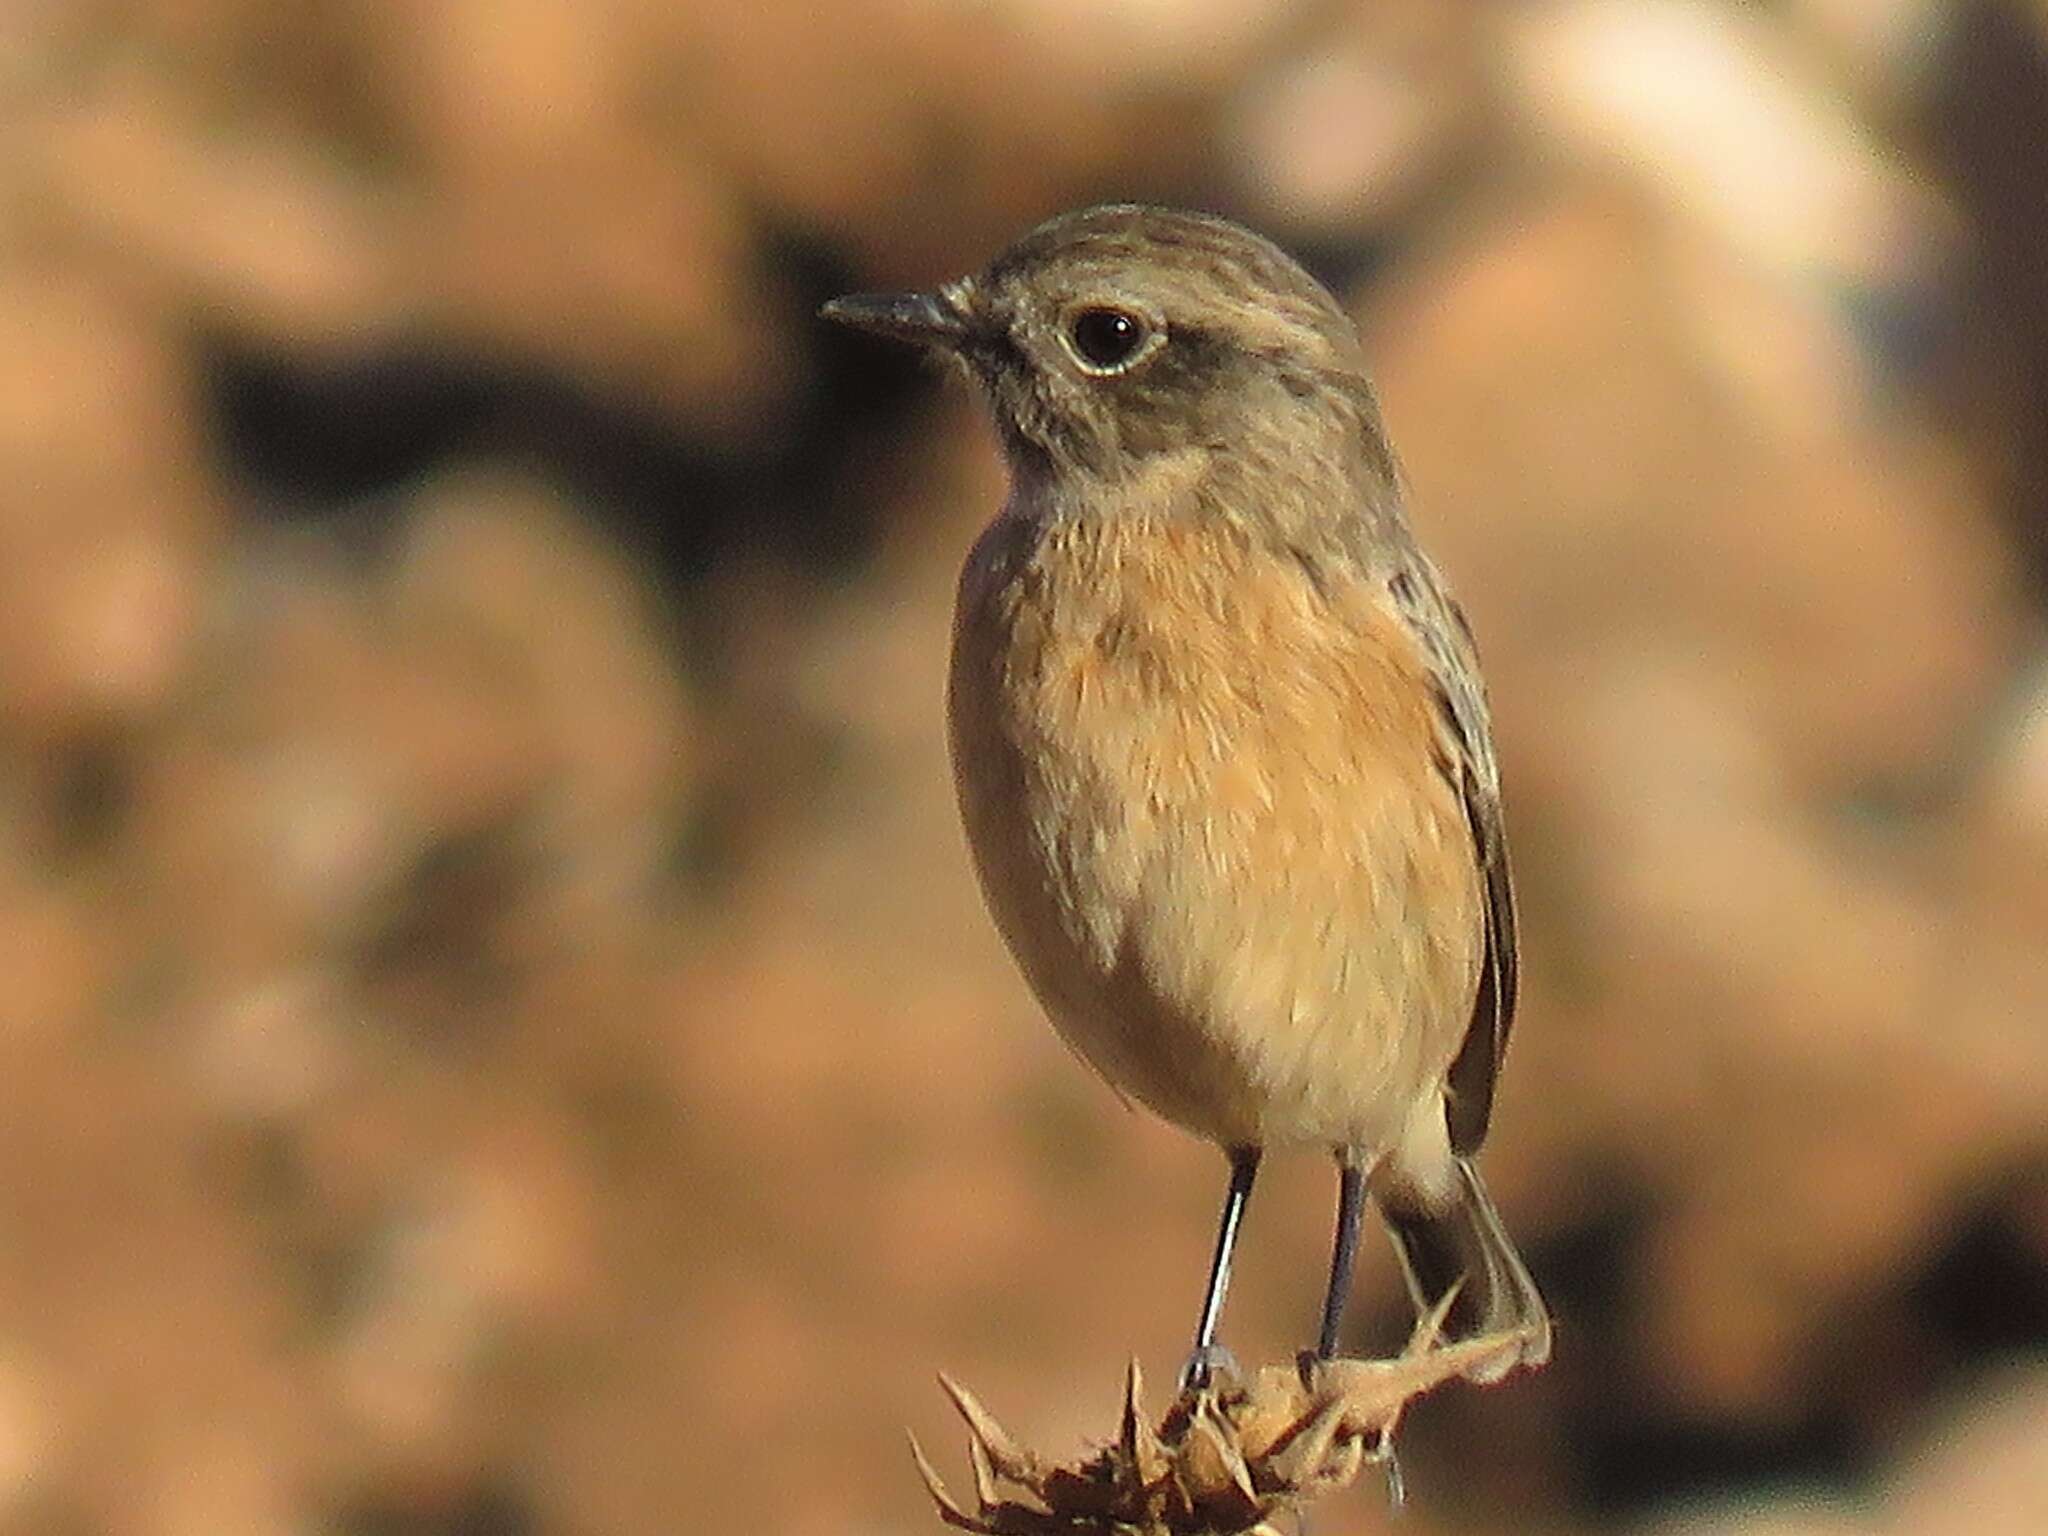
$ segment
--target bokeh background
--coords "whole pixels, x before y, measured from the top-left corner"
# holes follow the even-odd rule
[[[1056,1451],[1108,1430],[1125,1357],[1168,1380],[1185,1347],[1222,1181],[1220,1158],[1117,1104],[1044,1029],[979,908],[953,817],[939,705],[953,570],[1001,484],[974,402],[916,362],[813,323],[821,298],[964,272],[1040,216],[1110,195],[1189,203],[1247,218],[1300,253],[1356,308],[1427,537],[1476,618],[1494,691],[1526,920],[1526,1001],[1487,1164],[1561,1320],[1556,1363],[1541,1376],[1428,1401],[1406,1435],[1410,1533],[1991,1536],[2048,1530],[2048,13],[2039,0],[751,0],[11,0],[0,13],[0,1530],[47,1536],[524,1536],[714,1531],[885,1536],[933,1530],[901,1428],[959,1467],[934,1369],[956,1371],[1021,1434]],[[1225,1330],[1242,1358],[1283,1360],[1308,1336],[1325,1261],[1332,1177],[1309,1158],[1268,1170]],[[1354,1346],[1397,1343],[1406,1308],[1376,1247],[1361,1279]],[[1318,1536],[1385,1528],[1370,1489],[1323,1508]]]

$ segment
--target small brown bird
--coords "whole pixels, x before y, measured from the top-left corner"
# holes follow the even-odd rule
[[[1469,627],[1414,539],[1355,327],[1324,287],[1267,240],[1217,217],[1119,204],[1059,216],[1026,235],[982,272],[922,294],[842,297],[824,307],[826,318],[941,350],[962,362],[987,395],[1012,477],[1008,500],[969,555],[959,588],[949,692],[951,746],[960,806],[988,908],[1060,1035],[1118,1089],[1227,1151],[1231,1180],[1185,1384],[1209,1379],[1234,1240],[1264,1149],[1308,1145],[1334,1150],[1341,1174],[1336,1239],[1316,1354],[1334,1356],[1368,1186],[1394,1239],[1418,1309],[1461,1287],[1449,1319],[1453,1335],[1518,1331],[1523,1365],[1548,1358],[1549,1318],[1471,1163],[1487,1129],[1518,987],[1516,923],[1489,717]]]

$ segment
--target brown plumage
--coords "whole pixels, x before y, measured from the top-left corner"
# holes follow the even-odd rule
[[[1516,999],[1516,934],[1495,760],[1470,629],[1412,536],[1354,326],[1327,292],[1278,248],[1225,220],[1117,205],[1059,217],[1027,235],[983,272],[929,294],[835,300],[828,317],[943,348],[985,389],[1012,472],[1010,498],[970,554],[960,584],[949,697],[952,752],[963,817],[989,910],[1061,1036],[1120,1091],[1229,1151],[1234,1177],[1189,1377],[1206,1377],[1235,1228],[1264,1147],[1314,1145],[1334,1151],[1345,1178],[1319,1352],[1334,1351],[1362,1195],[1369,1186],[1394,1236],[1419,1307],[1461,1282],[1454,1332],[1522,1331],[1524,1364],[1548,1357],[1549,1320],[1469,1161],[1485,1134]]]

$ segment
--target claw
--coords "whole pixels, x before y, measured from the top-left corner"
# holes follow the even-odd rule
[[[1189,1357],[1180,1374],[1179,1389],[1183,1395],[1209,1388],[1218,1374],[1237,1379],[1241,1373],[1234,1357],[1225,1346],[1211,1344],[1195,1350]]]
[[[1406,1504],[1405,1480],[1402,1473],[1398,1454],[1390,1436],[1383,1438],[1381,1447],[1375,1453],[1375,1458],[1381,1462],[1385,1480],[1389,1511],[1392,1516],[1399,1517],[1405,1512]]]

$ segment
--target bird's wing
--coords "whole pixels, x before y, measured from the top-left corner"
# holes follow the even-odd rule
[[[1471,628],[1432,564],[1420,552],[1408,551],[1388,577],[1388,591],[1415,638],[1429,671],[1440,727],[1438,765],[1462,800],[1485,890],[1484,958],[1472,1015],[1466,1035],[1447,1077],[1447,1116],[1452,1146],[1463,1155],[1478,1149],[1490,1121],[1495,1082],[1508,1041],[1518,994],[1517,922],[1490,719]]]

